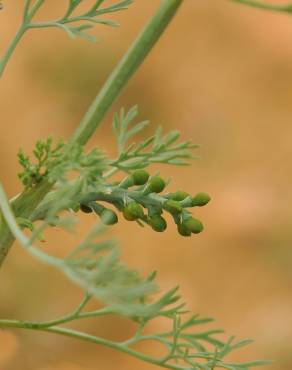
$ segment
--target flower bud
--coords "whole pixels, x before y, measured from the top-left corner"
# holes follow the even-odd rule
[[[207,193],[201,192],[199,193],[197,193],[192,199],[192,204],[193,206],[197,206],[201,207],[206,205],[211,199],[209,195]]]
[[[183,209],[179,202],[174,200],[168,200],[163,204],[163,208],[167,211],[174,215],[176,215],[181,213]]]
[[[186,192],[182,191],[177,191],[177,192],[171,195],[171,199],[177,201],[182,201],[190,195]]]
[[[85,213],[91,213],[93,212],[92,208],[87,205],[83,204],[80,204],[80,210]]]
[[[131,221],[133,221],[143,217],[144,216],[143,207],[139,204],[135,202],[130,202],[123,210],[123,214],[126,220]]]
[[[153,230],[158,232],[162,232],[166,230],[167,226],[167,224],[164,218],[159,215],[154,215],[150,218],[150,222],[149,223]]]
[[[163,191],[166,185],[164,180],[159,176],[154,176],[156,177],[153,177],[149,180],[148,187],[149,192],[159,193]]]
[[[203,231],[204,227],[200,220],[190,217],[189,218],[183,221],[183,225],[191,232],[195,234],[197,234]]]
[[[113,225],[117,223],[118,222],[118,218],[115,212],[109,209],[104,209],[100,215],[101,221],[106,225]]]
[[[191,231],[183,224],[178,224],[177,227],[179,234],[186,237],[190,237],[191,235]]]
[[[134,185],[142,185],[146,184],[149,178],[149,173],[144,170],[140,169],[133,172],[132,177],[133,177]]]

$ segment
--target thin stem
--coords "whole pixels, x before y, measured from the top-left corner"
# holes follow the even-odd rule
[[[23,19],[23,23],[25,23],[26,20],[28,15],[30,5],[31,1],[32,0],[25,0],[24,7]]]
[[[86,143],[93,134],[99,125],[112,104],[119,95],[129,80],[136,71],[156,43],[171,20],[176,13],[183,0],[164,0],[157,12],[154,16],[138,36],[136,40],[114,70],[95,99],[87,112],[81,121],[70,141],[71,144],[78,143],[82,145]]]
[[[4,55],[0,60],[0,78],[2,77],[5,69],[16,47],[26,31],[27,31],[27,28],[25,24],[22,24],[20,28],[18,30],[15,36],[8,46]]]
[[[32,7],[29,13],[28,14],[27,21],[29,22],[34,16],[43,4],[44,4],[45,0],[37,0],[33,6]]]
[[[30,0],[26,0],[24,4],[24,12],[23,19],[22,23],[14,37],[8,46],[5,52],[3,57],[0,60],[0,78],[2,77],[5,69],[13,53],[24,34],[29,28],[31,28],[29,23],[33,17],[39,9],[43,4],[45,0],[37,0],[30,11],[29,10],[30,2],[31,4]]]
[[[37,323],[27,321],[7,320],[0,320],[0,327],[5,328],[15,328],[22,329],[35,330],[53,333],[85,341],[104,346],[110,348],[126,353],[143,361],[165,368],[173,370],[188,370],[188,368],[178,365],[171,364],[163,362],[163,360],[149,356],[134,350],[129,347],[123,343],[114,342],[109,340],[98,337],[81,332],[71,329],[67,328],[52,326],[54,327],[42,327]]]
[[[232,0],[232,1],[246,5],[256,8],[262,9],[270,11],[282,12],[287,13],[292,13],[292,3],[284,5],[282,4],[270,4],[262,2],[260,2],[256,0]]]

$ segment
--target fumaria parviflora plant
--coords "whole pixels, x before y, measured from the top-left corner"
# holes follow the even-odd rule
[[[159,293],[155,272],[144,277],[137,271],[128,267],[120,261],[118,246],[113,241],[104,239],[103,229],[117,223],[120,217],[134,223],[152,228],[156,232],[165,232],[167,225],[165,214],[170,214],[179,234],[185,238],[203,232],[203,223],[192,215],[198,207],[206,206],[210,199],[206,192],[190,193],[191,188],[167,193],[167,181],[158,173],[151,173],[150,164],[188,165],[193,156],[194,143],[187,141],[181,142],[178,130],[163,134],[160,126],[152,136],[135,143],[132,138],[144,129],[148,121],[136,122],[138,111],[137,105],[128,110],[122,109],[113,118],[113,133],[117,140],[118,154],[116,158],[108,158],[100,148],[94,148],[87,153],[83,148],[94,133],[117,97],[159,39],[169,23],[183,4],[183,0],[162,0],[158,9],[113,71],[97,95],[72,136],[66,141],[50,138],[38,141],[33,152],[33,158],[19,150],[18,159],[22,169],[19,175],[24,190],[9,201],[0,183],[0,267],[16,238],[32,257],[59,270],[84,291],[84,298],[74,310],[66,315],[47,322],[0,319],[0,328],[17,328],[41,331],[66,336],[112,348],[159,367],[174,370],[211,369],[247,370],[257,366],[267,364],[267,361],[251,361],[240,363],[232,363],[225,359],[232,351],[248,344],[250,340],[236,341],[234,336],[224,340],[218,336],[222,330],[205,330],[199,327],[213,319],[188,314],[176,287],[164,293]],[[57,20],[38,20],[38,13],[47,0],[23,0],[23,17],[18,30],[0,60],[0,75],[1,77],[16,47],[26,32],[44,28],[58,28],[64,31],[72,38],[80,37],[90,41],[96,40],[88,31],[96,25],[117,26],[118,24],[107,16],[125,10],[135,2],[131,0],[95,0],[84,10],[85,0],[67,0],[67,9]],[[64,258],[53,256],[36,246],[47,228],[65,228],[77,219],[80,212],[97,214],[97,222],[84,239]],[[95,320],[104,315],[118,315],[132,320],[136,325],[136,334],[122,342],[116,342],[63,326],[84,318]],[[134,345],[148,340],[155,341],[166,348],[164,357],[157,357],[135,350]],[[230,0],[235,2],[266,10],[292,13],[292,5],[274,5],[254,0]],[[167,318],[170,324],[169,330],[147,334],[144,329],[154,318]],[[99,310],[91,311],[87,308],[88,302],[95,299],[104,305]],[[5,9],[11,2],[1,1],[1,17],[5,17]],[[112,181],[112,176],[120,174],[120,181]],[[27,228],[29,233],[22,233]]]

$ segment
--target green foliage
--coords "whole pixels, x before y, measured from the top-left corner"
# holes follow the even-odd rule
[[[100,240],[103,235],[102,228],[97,224],[83,240],[63,259],[49,255],[33,245],[33,238],[27,238],[19,228],[11,210],[2,188],[0,188],[0,207],[9,226],[19,241],[30,254],[42,262],[55,267],[84,290],[84,298],[73,312],[54,320],[46,322],[35,322],[11,320],[0,320],[0,327],[10,327],[27,328],[61,334],[105,345],[130,354],[147,362],[172,370],[198,369],[209,370],[219,368],[231,370],[248,370],[252,367],[265,364],[265,361],[259,361],[243,363],[230,363],[224,359],[229,353],[250,343],[250,341],[235,342],[233,336],[226,341],[217,337],[224,332],[219,329],[200,329],[199,325],[210,323],[212,319],[196,316],[186,317],[188,312],[185,308],[185,303],[181,301],[176,287],[157,297],[158,287],[155,281],[156,273],[152,273],[148,277],[144,278],[136,271],[121,263],[119,257],[119,250],[114,242],[106,240]],[[62,328],[61,324],[70,323],[85,318],[96,319],[107,314],[117,314],[131,320],[137,324],[137,329],[134,335],[124,342],[114,342],[68,328]],[[166,355],[159,357],[144,354],[134,349],[133,345],[150,340],[165,345]],[[167,331],[155,331],[150,334],[145,333],[145,328],[157,317],[164,317],[168,319],[171,325]],[[88,302],[94,298],[103,303],[103,307],[93,311],[84,310]],[[54,207],[49,214],[56,216],[60,208]],[[57,200],[61,203],[66,193],[61,191]],[[38,233],[43,230],[43,225],[48,225],[46,220],[39,228]],[[63,220],[58,220],[58,225],[63,226]]]
[[[193,156],[192,149],[197,148],[191,141],[178,142],[181,134],[175,130],[163,136],[161,127],[150,137],[139,142],[131,141],[148,125],[148,121],[134,122],[139,112],[136,105],[127,112],[123,107],[113,120],[113,129],[118,145],[118,158],[108,159],[100,149],[95,148],[88,152],[84,152],[84,145],[105,114],[109,107],[128,80],[142,62],[180,6],[183,0],[167,0],[162,2],[161,7],[110,78],[81,123],[75,135],[68,143],[60,142],[54,145],[52,139],[37,142],[31,158],[20,151],[17,157],[23,170],[18,174],[25,191],[9,203],[0,184],[0,264],[12,240],[16,238],[29,254],[40,261],[56,268],[84,291],[84,298],[72,313],[48,322],[34,322],[19,320],[0,320],[0,328],[11,327],[39,330],[64,335],[114,348],[154,365],[173,370],[213,370],[219,368],[230,370],[248,370],[252,367],[268,363],[264,361],[240,363],[230,363],[226,357],[234,350],[250,343],[250,341],[235,342],[233,337],[226,340],[218,337],[222,330],[200,329],[200,325],[208,324],[212,319],[195,316],[189,317],[176,287],[160,295],[155,272],[144,278],[137,270],[130,268],[121,262],[119,249],[116,243],[104,237],[104,227],[97,223],[83,240],[64,258],[54,257],[34,244],[39,240],[43,241],[47,228],[56,227],[69,230],[75,227],[78,220],[78,211],[98,215],[103,225],[112,226],[118,222],[118,212],[122,212],[127,221],[136,221],[140,226],[149,225],[155,232],[164,232],[168,226],[164,214],[168,212],[175,224],[180,235],[188,237],[203,231],[203,224],[191,214],[190,208],[205,206],[210,200],[210,196],[202,191],[193,197],[187,192],[180,190],[173,193],[162,194],[168,183],[162,176],[156,174],[152,176],[144,169],[152,164],[188,165]],[[81,37],[91,41],[95,38],[86,32],[96,24],[116,26],[116,22],[103,17],[125,9],[131,4],[131,0],[117,0],[110,3],[106,0],[96,0],[85,10],[80,6],[89,4],[83,0],[69,0],[64,15],[53,21],[35,22],[34,18],[46,0],[24,0],[23,22],[0,62],[0,76],[16,46],[25,32],[30,29],[56,27],[65,30],[70,37]],[[115,342],[61,326],[85,318],[95,319],[108,314],[119,315],[133,321],[137,328],[135,334],[124,342]],[[149,340],[162,344],[166,350],[166,355],[159,358],[139,352],[132,346]],[[264,9],[291,12],[291,6],[270,5],[252,0],[233,0],[238,2]],[[168,319],[170,324],[169,330],[147,333],[145,329],[154,319],[161,317]],[[97,299],[104,307],[95,311],[85,310],[90,299]],[[127,177],[114,183],[108,179],[118,171],[125,172]],[[26,207],[30,209],[23,218],[19,210]],[[21,230],[25,228],[31,231],[25,234]]]
[[[32,163],[30,157],[24,154],[22,150],[19,151],[18,156],[18,160],[23,169],[23,171],[18,174],[19,177],[25,187],[32,187],[35,185],[39,184],[42,180],[50,175],[52,169],[55,167],[59,160],[61,155],[61,151],[65,144],[61,141],[54,146],[52,138],[51,137],[44,141],[39,140],[36,144],[33,153],[37,163]]]
[[[147,167],[153,163],[169,164],[178,166],[183,165],[188,165],[190,160],[195,158],[192,153],[192,149],[199,147],[190,141],[186,141],[178,143],[177,142],[180,137],[179,131],[172,131],[164,136],[162,136],[162,130],[159,126],[154,135],[138,143],[133,142],[127,146],[128,141],[143,130],[149,123],[149,121],[144,121],[134,124],[134,120],[138,114],[138,107],[134,106],[126,113],[124,108],[121,109],[120,114],[115,114],[113,122],[113,131],[117,139],[118,147],[118,158],[111,161],[111,166],[115,168],[126,172]]]
[[[89,41],[96,41],[96,38],[92,35],[88,34],[86,31],[94,27],[94,25],[98,24],[110,26],[118,26],[118,23],[110,19],[103,18],[104,16],[127,9],[132,2],[132,0],[126,0],[118,1],[113,4],[108,4],[108,0],[98,0],[86,10],[78,12],[81,4],[86,2],[83,0],[68,0],[68,7],[64,15],[59,18],[60,19],[43,22],[31,22],[31,15],[35,13],[34,11],[36,6],[40,7],[46,0],[36,1],[32,4],[29,0],[26,3],[24,14],[24,23],[28,29],[31,28],[49,28],[53,27],[62,29],[72,38],[79,37]]]
[[[18,153],[18,157],[19,163],[23,169],[18,175],[23,184],[26,188],[30,188],[46,180],[52,183],[58,182],[61,183],[67,182],[69,176],[78,180],[81,186],[80,191],[85,190],[89,191],[91,187],[95,187],[101,180],[102,174],[107,167],[105,156],[103,152],[95,148],[85,154],[83,146],[77,145],[71,146],[69,151],[65,148],[65,144],[62,140],[54,146],[51,137],[45,141],[37,141],[33,154],[35,162],[27,155],[24,154],[22,150]]]

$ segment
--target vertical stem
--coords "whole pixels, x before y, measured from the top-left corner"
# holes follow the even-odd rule
[[[135,72],[142,63],[150,51],[159,39],[165,29],[177,11],[183,0],[164,0],[157,12],[138,36],[133,44],[114,70],[95,99],[87,112],[81,121],[79,126],[73,135],[70,142],[73,143],[85,144],[93,134],[110,107]]]

